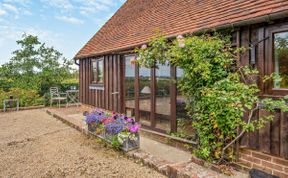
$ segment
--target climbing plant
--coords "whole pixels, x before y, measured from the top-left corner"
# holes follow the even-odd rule
[[[140,66],[151,67],[157,67],[157,64],[163,64],[167,63],[182,68],[184,73],[181,79],[177,83],[178,89],[187,98],[186,108],[197,133],[199,145],[195,152],[197,156],[203,159],[220,163],[224,157],[226,161],[233,159],[234,154],[231,146],[246,132],[253,131],[264,126],[265,123],[273,119],[273,115],[262,116],[257,120],[252,119],[259,108],[266,110],[272,113],[277,108],[287,111],[287,107],[284,100],[261,99],[257,95],[260,91],[257,85],[257,80],[262,79],[258,75],[258,71],[247,66],[240,66],[235,54],[243,52],[246,49],[232,47],[230,41],[230,37],[217,34],[212,36],[208,35],[182,37],[180,36],[173,40],[168,41],[163,34],[157,34],[148,45],[136,50],[138,57],[137,61]]]

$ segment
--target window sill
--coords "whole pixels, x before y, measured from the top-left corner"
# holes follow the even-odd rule
[[[90,84],[89,87],[90,90],[104,90],[104,84]]]
[[[288,91],[288,89],[286,88],[272,88],[273,91]]]

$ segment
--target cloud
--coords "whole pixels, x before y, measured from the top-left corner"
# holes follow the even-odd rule
[[[7,3],[11,3],[15,4],[13,3],[18,4],[24,6],[26,6],[30,4],[31,2],[31,0],[4,0],[2,1]]]
[[[77,24],[75,25],[79,24],[83,24],[85,22],[79,19],[74,17],[62,16],[56,16],[55,18],[62,21],[72,24]]]
[[[18,13],[18,11],[17,7],[14,6],[10,4],[3,3],[2,6],[4,8],[8,11],[11,11],[15,13]]]
[[[48,30],[44,28],[34,27],[20,27],[15,24],[11,24],[4,25],[0,24],[0,48],[4,50],[0,52],[0,65],[8,61],[9,58],[11,58],[11,52],[19,48],[20,47],[16,45],[16,41],[20,39],[24,33],[32,35],[37,36],[41,42],[45,42],[48,46],[53,46],[57,49],[63,50],[63,47],[65,47],[65,43],[61,37],[63,37],[57,33],[58,32]]]
[[[7,14],[6,13],[6,11],[5,10],[1,10],[0,8],[0,16],[3,15]]]
[[[16,3],[18,2],[14,1],[16,2],[12,1],[9,1],[9,3],[8,0],[7,0],[5,1],[3,2],[5,3],[0,3],[0,10],[5,11],[5,13],[9,16],[14,17],[14,19],[18,19],[22,15],[32,15],[32,12],[28,9],[28,5],[27,7],[22,5],[22,3],[24,3],[24,1],[22,2],[19,3],[21,4],[15,4]],[[3,16],[3,11],[2,14]],[[13,3],[14,3],[13,5],[12,3]],[[26,3],[25,5],[27,5]],[[1,16],[1,12],[0,14]],[[28,1],[27,2],[28,4]]]
[[[63,9],[67,11],[74,9],[74,7],[72,3],[68,0],[40,0],[44,3],[52,7],[58,8],[59,9]]]
[[[98,0],[78,0],[80,12],[82,15],[86,15],[93,14],[100,11],[110,11],[113,6],[114,8],[117,4],[117,1],[113,0],[104,0],[106,1]]]

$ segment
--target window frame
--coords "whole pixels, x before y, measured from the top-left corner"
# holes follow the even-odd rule
[[[98,57],[100,58],[92,59],[91,62],[91,84],[94,85],[103,85],[104,83],[104,57]],[[102,81],[99,81],[99,77],[100,78],[98,73],[99,69],[99,62],[103,62],[102,69],[103,72],[102,77]],[[93,63],[96,62],[96,73],[94,73],[94,68]]]
[[[269,60],[267,64],[268,66],[268,75],[274,72],[275,72],[275,65],[274,44],[274,36],[275,38],[274,34],[284,32],[288,32],[288,25],[284,25],[282,26],[278,26],[271,29],[269,33],[270,40],[269,41],[269,49],[267,49],[269,53]],[[282,97],[286,95],[288,95],[288,88],[275,88],[274,83],[274,81],[270,81],[272,82],[269,82],[268,92],[274,96],[277,97]]]

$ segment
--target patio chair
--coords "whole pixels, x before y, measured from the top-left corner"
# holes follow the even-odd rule
[[[65,93],[60,93],[58,87],[51,87],[50,90],[50,107],[51,105],[52,107],[53,101],[57,101],[59,108],[60,108],[61,101],[66,101],[67,103],[67,94]]]

